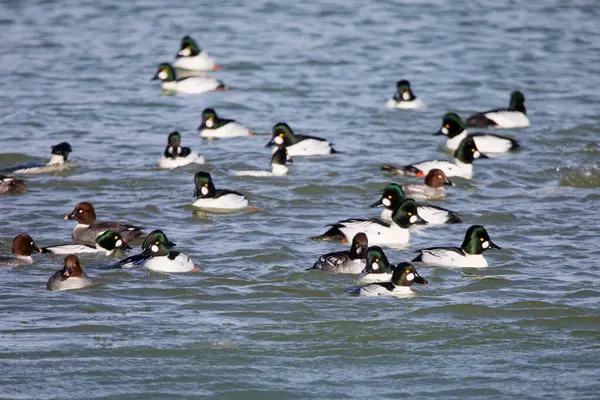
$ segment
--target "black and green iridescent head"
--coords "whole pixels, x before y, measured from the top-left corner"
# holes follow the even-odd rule
[[[129,250],[132,248],[126,243],[118,232],[113,230],[110,230],[103,233],[96,238],[96,244],[100,247],[106,250],[111,251],[116,249]]]
[[[474,255],[477,254],[481,254],[488,249],[502,249],[492,242],[486,230],[483,226],[479,225],[473,225],[466,231],[465,238],[461,246],[461,247],[466,253]]]
[[[424,284],[429,283],[423,278],[419,275],[415,267],[411,263],[403,262],[398,264],[395,268],[391,279],[392,283],[396,286],[405,286],[410,287],[413,283]]]
[[[392,214],[392,221],[402,228],[408,229],[411,226],[415,224],[426,224],[426,222],[418,215],[416,202],[413,199],[407,198],[400,204]]]
[[[393,267],[389,262],[386,255],[381,247],[377,246],[373,246],[368,248],[367,252],[365,269],[364,269],[362,274],[377,273],[375,274],[384,273],[392,273]]]
[[[211,108],[205,108],[202,112],[201,119],[201,123],[197,130],[210,129],[218,129],[221,125],[219,122],[219,118],[215,110]]]
[[[161,243],[165,243],[169,248],[174,247],[177,245],[170,241],[162,230],[155,230],[150,232],[143,242],[141,247],[143,251],[149,248],[151,244],[158,242]]]
[[[411,89],[409,81],[405,80],[401,80],[396,82],[396,92],[393,98],[397,101],[412,101],[416,98],[413,93]]]
[[[279,122],[273,126],[272,131],[272,135],[271,140],[267,143],[267,147],[272,145],[283,146],[290,146],[296,143],[296,138],[294,132],[288,124],[284,122]]]
[[[488,158],[487,156],[479,152],[473,138],[468,136],[462,140],[454,154],[454,157],[461,162],[467,164],[472,164],[475,159],[482,158]]]
[[[381,195],[380,199],[371,205],[370,207],[384,207],[388,209],[394,210],[407,198],[401,186],[395,183],[391,183],[386,186]]]
[[[446,113],[443,117],[442,126],[438,132],[433,135],[445,135],[449,137],[449,138],[453,138],[462,133],[466,129],[467,129],[466,125],[462,120],[458,114],[454,113]]]
[[[151,80],[155,80],[159,79],[162,81],[170,82],[176,80],[176,74],[174,69],[171,64],[167,63],[160,63],[154,75]]]
[[[216,190],[211,178],[210,174],[206,172],[201,171],[196,173],[194,180],[196,187],[194,196],[198,198],[209,198],[214,196]]]
[[[517,90],[512,92],[510,98],[509,106],[509,110],[514,111],[519,111],[525,113],[526,113],[525,104],[525,98],[522,92],[521,92]]]
[[[181,144],[181,136],[179,132],[175,131],[171,133],[170,133],[168,137],[168,146],[177,147],[179,147]]]
[[[180,46],[180,50],[177,54],[177,57],[197,56],[201,51],[200,47],[197,44],[190,36],[187,35],[182,38]]]
[[[158,240],[149,243],[147,248],[145,248],[141,255],[148,256],[156,257],[163,256],[167,256],[171,253],[171,249],[169,248],[168,244],[163,241]]]
[[[69,143],[65,142],[62,142],[58,144],[53,146],[52,146],[51,150],[52,154],[59,155],[63,156],[65,161],[66,161],[69,155],[72,151],[72,149]]]

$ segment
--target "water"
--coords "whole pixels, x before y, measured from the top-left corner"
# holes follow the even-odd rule
[[[204,3],[193,6],[163,2],[4,2],[0,7],[0,74],[1,167],[20,161],[47,160],[50,146],[66,139],[73,147],[72,160],[81,166],[66,174],[28,177],[29,194],[0,198],[0,251],[8,254],[13,236],[28,231],[40,246],[69,241],[73,223],[61,220],[80,201],[92,201],[101,220],[121,220],[163,230],[202,268],[202,273],[167,276],[139,271],[87,271],[99,285],[91,289],[64,293],[46,292],[45,281],[61,264],[62,258],[37,257],[32,268],[0,268],[0,397],[48,399],[239,398],[521,398],[597,398],[600,352],[600,275],[597,270],[600,193],[598,87],[600,9],[596,1],[509,3],[486,1],[463,7],[451,1],[366,4],[351,0],[291,4],[267,1]],[[376,216],[378,211],[368,208],[388,179],[379,172],[379,165],[446,157],[440,137],[432,137],[446,111],[468,114],[506,104],[511,90],[524,91],[532,128],[500,132],[520,139],[523,149],[514,154],[476,162],[473,181],[460,180],[442,205],[462,214],[465,223],[412,234],[411,249],[386,251],[393,263],[412,259],[416,248],[460,243],[469,224],[485,224],[493,241],[504,249],[487,253],[490,269],[419,268],[430,284],[411,299],[349,297],[343,293],[353,279],[304,271],[323,253],[344,248],[340,245],[312,242],[306,238],[324,232],[324,225],[343,218]],[[297,158],[289,177],[266,179],[232,177],[227,170],[268,167],[267,135],[207,143],[195,133],[202,109],[209,106],[260,133],[267,133],[275,122],[286,121],[298,132],[328,137],[342,153],[328,158]],[[156,167],[169,131],[180,130],[184,143],[204,155],[217,186],[242,191],[260,211],[229,214],[203,214],[191,208],[195,167],[163,172]],[[159,62],[171,60],[183,35],[190,34],[225,68],[216,75],[235,90],[197,96],[162,96],[158,83],[149,81]],[[382,107],[398,79],[408,79],[428,108],[420,111],[389,111]],[[107,261],[102,257],[83,256],[83,267]]]

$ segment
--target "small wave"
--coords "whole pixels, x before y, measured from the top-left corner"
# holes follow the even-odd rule
[[[596,165],[588,166],[576,168],[567,168],[561,171],[562,175],[558,183],[562,186],[568,186],[580,188],[593,188],[600,187],[600,168],[597,164]]]

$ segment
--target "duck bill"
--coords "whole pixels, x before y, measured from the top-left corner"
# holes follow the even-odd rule
[[[120,245],[120,249],[128,251],[133,249],[132,248],[132,247],[126,243],[124,243],[121,247]]]
[[[456,187],[456,184],[453,182],[447,179],[446,179],[444,183],[444,185],[453,186],[451,187]]]
[[[487,241],[489,242],[489,246],[488,249],[492,249],[501,250],[501,247],[497,245],[491,241]]]
[[[434,136],[443,136],[444,134],[441,130],[440,128],[440,130],[432,134]]]
[[[417,274],[415,274],[415,278],[414,278],[413,282],[419,284],[424,285],[428,284],[428,281],[424,279],[424,278]]]
[[[385,206],[382,201],[383,198],[381,198],[369,206],[372,208],[383,207]]]
[[[64,220],[70,220],[75,219],[75,216],[73,212],[69,214],[64,216]]]
[[[475,159],[486,159],[490,158],[488,156],[484,154],[479,151],[478,150],[474,156]]]
[[[176,247],[176,243],[172,242],[173,241],[168,240],[167,245],[169,248]]]
[[[159,74],[158,70],[150,80],[152,81],[154,80],[158,80],[159,78],[158,74]]]
[[[426,225],[429,223],[426,221],[417,214],[418,215],[415,215],[411,216],[410,221],[412,224],[417,225]],[[415,218],[416,216],[416,220]]]
[[[271,138],[267,144],[266,143],[265,147],[270,147],[274,145],[275,145],[274,138]]]

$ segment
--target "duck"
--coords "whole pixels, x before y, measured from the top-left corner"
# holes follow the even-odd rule
[[[428,160],[400,167],[396,167],[388,165],[382,165],[382,170],[392,174],[421,177],[425,177],[431,169],[439,169],[443,171],[447,177],[458,177],[466,179],[472,179],[473,175],[473,163],[475,159],[484,158],[489,158],[479,151],[472,137],[465,137],[454,154],[455,162],[443,160]]]
[[[265,147],[274,146],[285,146],[287,149],[290,156],[304,156],[327,155],[337,152],[327,140],[319,137],[304,135],[296,135],[288,124],[284,122],[279,122],[272,127],[272,137]]]
[[[485,228],[480,225],[472,225],[467,231],[461,247],[435,247],[418,250],[419,255],[411,261],[431,266],[483,268],[489,266],[483,255],[484,252],[490,249],[502,249],[492,242]]]
[[[443,185],[456,187],[456,184],[449,180],[443,170],[435,168],[428,172],[424,180],[424,183],[417,183],[402,185],[402,189],[407,198],[408,197],[419,200],[441,199],[446,197],[446,190]]]
[[[67,160],[69,155],[72,151],[72,146],[67,142],[62,142],[51,147],[51,158],[49,162],[45,164],[36,162],[34,162],[19,164],[2,169],[3,171],[21,174],[36,174],[58,172],[66,170],[72,167],[71,162]]]
[[[366,283],[390,281],[393,271],[393,265],[391,265],[383,249],[378,246],[372,246],[368,248],[365,263],[365,267],[361,272],[357,280],[358,283]]]
[[[159,239],[148,244],[150,245],[143,251],[142,256],[147,257],[144,267],[150,270],[158,272],[169,272],[173,273],[194,272],[200,271],[194,264],[192,260],[185,254],[171,249],[167,243],[163,240]]]
[[[88,202],[79,202],[70,214],[64,216],[64,220],[68,220],[75,219],[78,223],[74,228],[72,234],[73,243],[88,245],[94,247],[96,246],[96,238],[103,233],[109,230],[113,230],[119,233],[124,241],[128,243],[144,235],[141,227],[123,223],[115,222],[100,222],[96,221],[96,215],[95,210],[92,204]]]
[[[48,290],[53,291],[59,291],[79,289],[85,288],[91,286],[93,283],[89,277],[82,269],[78,257],[74,255],[68,255],[64,260],[64,264],[63,268],[55,272],[54,275],[49,278],[46,285]]]
[[[381,214],[381,219],[389,224],[392,220],[392,213],[407,197],[404,192],[402,187],[394,182],[385,187],[379,199],[369,207],[385,207]],[[463,223],[459,214],[450,210],[431,204],[423,204],[417,203],[417,212],[422,219],[429,225],[433,226],[446,224]]]
[[[165,169],[172,169],[193,163],[198,164],[204,164],[206,159],[197,153],[191,151],[190,147],[181,147],[181,136],[179,132],[175,131],[169,134],[167,145],[164,152],[159,161],[159,167]]]
[[[392,98],[388,100],[386,104],[386,108],[396,109],[414,109],[421,108],[425,107],[424,103],[419,99],[415,96],[411,89],[409,81],[405,80],[401,80],[396,82],[396,92]]]
[[[217,71],[222,68],[214,62],[212,58],[210,58],[206,52],[202,51],[195,41],[190,36],[186,35],[181,40],[179,52],[175,55],[176,59],[173,65],[177,68],[188,70],[201,71]]]
[[[498,135],[483,133],[478,133],[468,134],[467,127],[460,117],[455,113],[448,113],[443,116],[442,126],[438,132],[433,135],[446,135],[448,139],[446,144],[448,149],[453,151],[457,149],[464,138],[469,137],[473,137],[478,150],[484,154],[499,154],[509,152],[517,149],[521,146],[518,141],[507,136]]]
[[[175,70],[171,64],[167,63],[160,63],[154,75],[150,80],[162,80],[162,91],[185,94],[200,94],[213,91],[221,91],[226,88],[223,82],[220,81],[208,76],[193,76],[183,77],[178,79]]]
[[[366,260],[368,249],[368,236],[363,232],[359,232],[353,237],[350,249],[346,251],[340,251],[328,253],[320,256],[311,269],[314,269],[336,274],[360,274],[364,269],[366,265]]]
[[[166,235],[162,230],[155,230],[150,232],[144,240],[141,246],[142,252],[138,254],[130,256],[126,258],[121,260],[114,265],[113,268],[125,268],[140,267],[145,265],[146,261],[148,261],[151,257],[150,253],[144,251],[149,248],[152,243],[160,242],[166,244],[167,247],[171,248],[176,247],[176,243],[169,240]]]
[[[411,289],[413,283],[424,285],[429,282],[420,276],[415,267],[411,264],[406,262],[401,262],[394,268],[390,282],[379,282],[371,283],[360,288],[359,291],[359,296],[379,296],[383,295],[388,296],[393,295],[391,296],[409,297],[415,294]]]
[[[199,135],[210,139],[219,138],[228,138],[248,136],[253,136],[255,132],[252,132],[234,120],[221,118],[217,114],[215,110],[211,108],[205,108],[202,112],[202,120],[200,126],[198,127]]]
[[[279,147],[276,152],[272,154],[271,161],[271,170],[256,170],[234,171],[232,173],[237,176],[265,177],[278,176],[282,176],[287,175],[289,169],[286,163],[293,163],[293,159],[290,158],[287,151],[285,147]]]
[[[331,228],[322,235],[311,238],[314,240],[322,240],[347,242],[349,238],[353,238],[358,232],[364,232],[369,239],[369,243],[373,245],[380,245],[392,247],[407,245],[410,237],[409,230],[410,226],[417,224],[427,224],[418,214],[416,204],[413,199],[404,199],[398,206],[393,213],[391,222],[386,222],[380,219],[349,219],[340,221],[334,224],[330,224]]]
[[[193,204],[194,207],[206,209],[223,210],[238,210],[248,207],[248,199],[242,194],[238,192],[230,190],[217,190],[214,185],[210,174],[206,172],[201,171],[196,174],[194,179],[196,188],[194,196],[198,199]]]
[[[67,244],[51,246],[41,248],[42,253],[55,254],[67,254],[90,253],[95,253],[102,252],[107,256],[113,256],[117,255],[121,252],[131,250],[131,248],[118,232],[113,230],[109,230],[97,236],[95,240],[95,246],[92,246],[84,244]]]
[[[467,127],[507,129],[518,128],[525,128],[531,125],[526,113],[525,102],[525,98],[522,92],[516,90],[511,93],[510,100],[508,108],[501,108],[477,113],[469,117],[466,121]]]
[[[5,194],[21,194],[26,193],[28,189],[25,183],[22,179],[16,179],[18,178],[2,175],[0,173],[0,195]]]
[[[13,239],[11,248],[12,256],[0,256],[0,264],[14,266],[19,266],[32,264],[33,262],[32,253],[42,253],[41,249],[37,247],[30,235],[26,234],[20,234]]]

